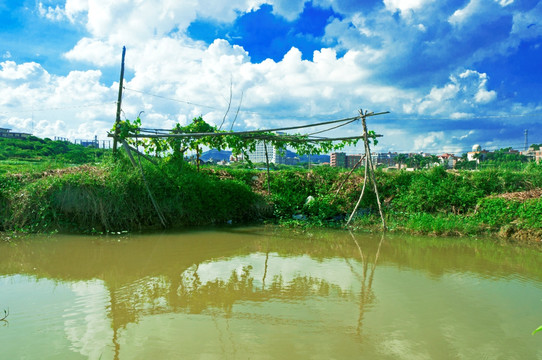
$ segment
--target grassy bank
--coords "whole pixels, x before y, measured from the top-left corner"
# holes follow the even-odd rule
[[[376,172],[380,196],[383,200],[385,217],[389,230],[434,235],[495,235],[513,240],[539,242],[542,237],[542,167],[533,163],[520,171],[504,169],[490,169],[479,171],[447,171],[440,167],[412,172],[402,171],[385,173],[381,171]],[[344,219],[349,216],[360,194],[363,171],[359,170],[352,175],[336,196],[336,191],[348,173],[335,168],[322,167],[309,171],[279,171],[271,174],[271,195],[268,200],[273,206],[275,219],[284,224],[338,226],[344,225]],[[352,227],[361,230],[379,230],[381,226],[374,191],[367,189]],[[258,186],[251,186],[257,191],[264,192],[266,188],[263,173]],[[248,176],[230,171],[233,177],[243,180]],[[314,200],[306,202],[310,195]]]
[[[268,195],[266,172],[256,170],[204,167],[200,173],[183,161],[163,160],[156,166],[143,161],[143,174],[125,159],[114,161],[104,161],[98,165],[85,165],[62,167],[15,167],[0,172],[0,230],[101,232],[132,230],[163,227],[161,216],[167,227],[173,227],[268,221],[306,226],[343,226],[359,196],[363,179],[362,169],[353,173],[338,192],[339,184],[345,180],[347,172],[338,168],[320,167],[309,170],[296,169],[272,171]],[[520,171],[497,169],[474,171],[446,171],[440,167],[412,172],[376,172],[376,177],[384,204],[384,212],[390,230],[439,235],[463,235],[492,234],[517,240],[540,241],[542,233],[542,166],[533,164]],[[381,225],[374,192],[368,189],[353,224],[354,228],[360,230],[372,229],[379,230]]]
[[[98,165],[83,165],[56,169],[0,174],[0,228],[4,230],[18,230],[34,232],[55,230],[85,232],[127,231],[163,227],[161,217],[167,227],[194,226],[225,223],[229,222],[240,223],[255,221],[259,219],[264,208],[262,199],[243,183],[233,179],[221,181],[197,172],[192,168],[181,163],[164,162],[157,166],[142,163],[144,176],[125,159],[117,161],[107,161]]]

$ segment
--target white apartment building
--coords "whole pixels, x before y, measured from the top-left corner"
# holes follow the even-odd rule
[[[266,162],[266,146],[269,163],[280,164],[284,164],[286,161],[286,151],[284,148],[282,151],[278,148],[266,142],[265,146],[263,141],[257,143],[255,151],[248,153],[249,158],[252,163]],[[275,134],[280,135],[286,134],[279,132],[275,132]]]

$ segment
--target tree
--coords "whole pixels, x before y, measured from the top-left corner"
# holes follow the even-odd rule
[[[396,156],[396,159],[399,165],[399,169],[401,169],[402,166],[401,165],[408,159],[408,155],[403,153],[401,153]]]

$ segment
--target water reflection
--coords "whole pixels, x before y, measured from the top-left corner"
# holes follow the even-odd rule
[[[503,248],[491,243],[373,236],[331,231],[297,235],[276,230],[248,229],[99,239],[58,235],[52,238],[32,238],[15,245],[2,245],[0,263],[0,306],[10,304],[12,322],[4,338],[13,344],[32,338],[33,346],[23,350],[12,344],[6,348],[11,358],[35,357],[45,351],[44,343],[54,343],[56,350],[47,352],[53,358],[79,355],[91,359],[207,357],[212,358],[295,358],[356,358],[362,355],[371,358],[441,358],[442,348],[457,357],[470,358],[497,354],[511,347],[507,354],[539,357],[532,338],[519,338],[515,335],[523,326],[527,335],[538,323],[530,325],[527,319],[541,319],[542,315],[535,307],[541,297],[540,253],[527,249]],[[487,341],[499,336],[500,342]],[[467,350],[477,343],[478,350]],[[520,314],[519,309],[534,309]]]

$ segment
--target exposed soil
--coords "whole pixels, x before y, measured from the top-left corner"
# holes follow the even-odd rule
[[[517,192],[507,193],[496,195],[492,197],[499,198],[503,198],[507,200],[525,201],[531,199],[539,198],[542,197],[542,189],[538,188],[540,189],[535,189],[527,191]]]
[[[39,172],[23,173],[16,173],[9,175],[20,180],[25,180],[29,181],[53,176],[61,176],[66,174],[83,173],[91,173],[99,176],[103,176],[106,171],[103,167],[93,166],[95,165],[84,164],[84,165],[47,170]]]

